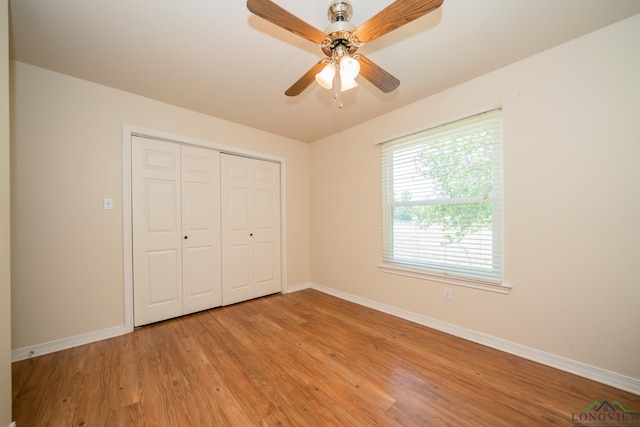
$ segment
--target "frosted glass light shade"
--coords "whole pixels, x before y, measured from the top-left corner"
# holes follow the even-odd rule
[[[341,92],[343,92],[354,88],[358,86],[358,84],[355,80],[354,78],[350,78],[341,74],[341,89],[340,87]]]
[[[327,64],[322,71],[315,75],[315,79],[319,85],[326,89],[331,89],[333,85],[333,81],[335,74],[335,69],[333,64]]]
[[[346,78],[353,80],[359,74],[360,68],[360,63],[355,59],[349,56],[343,56],[340,61],[340,75]]]

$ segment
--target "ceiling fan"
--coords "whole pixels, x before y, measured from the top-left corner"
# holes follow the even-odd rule
[[[327,57],[319,61],[284,93],[288,96],[300,95],[315,79],[323,87],[329,89],[334,88],[336,96],[340,92],[356,87],[355,77],[360,74],[384,93],[388,93],[396,89],[400,83],[398,79],[356,51],[362,46],[390,32],[395,29],[437,9],[445,0],[397,0],[382,10],[358,27],[349,22],[352,15],[352,6],[348,0],[333,0],[328,9],[328,18],[331,23],[323,32],[303,21],[270,0],[247,0],[247,8],[254,14],[293,33],[319,45]]]

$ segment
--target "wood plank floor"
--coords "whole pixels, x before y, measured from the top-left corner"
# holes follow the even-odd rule
[[[586,408],[595,400],[619,401],[625,408],[640,411],[640,396],[623,391],[494,350],[311,290],[284,295],[276,295],[139,328],[131,334],[13,363],[13,414],[18,427],[61,426],[485,426],[519,426],[572,425],[572,413]]]

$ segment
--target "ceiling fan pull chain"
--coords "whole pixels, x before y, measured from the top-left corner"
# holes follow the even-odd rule
[[[340,58],[337,58],[333,63],[335,67],[336,71],[334,77],[334,93],[333,97],[337,100],[339,109],[343,108],[341,84],[342,85],[341,79],[341,75]]]

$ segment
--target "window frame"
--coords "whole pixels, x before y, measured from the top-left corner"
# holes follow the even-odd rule
[[[502,113],[500,106],[487,109],[436,125],[427,128],[420,131],[382,142],[381,158],[382,174],[381,186],[382,194],[382,261],[378,267],[381,272],[395,274],[427,280],[485,290],[507,294],[512,286],[504,282],[504,239],[503,188],[504,184],[503,161]],[[497,114],[498,125],[500,130],[499,141],[492,149],[492,173],[495,191],[491,194],[492,204],[492,257],[493,269],[499,268],[499,279],[490,279],[448,271],[440,264],[427,262],[417,263],[394,260],[392,253],[393,244],[388,240],[394,238],[393,229],[393,207],[404,206],[447,204],[455,204],[481,201],[482,196],[455,198],[447,198],[431,199],[413,202],[393,201],[393,168],[391,164],[393,156],[388,156],[385,161],[384,151],[393,149],[400,144],[405,149],[413,142],[416,146],[425,143],[420,141],[424,134],[434,132],[439,128],[446,129],[457,123],[465,123],[488,113]],[[386,251],[391,252],[388,257]],[[493,220],[498,217],[498,221]]]

